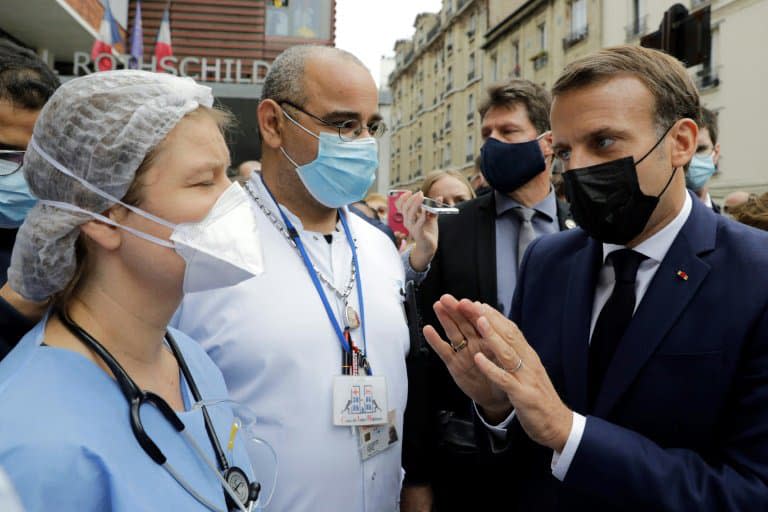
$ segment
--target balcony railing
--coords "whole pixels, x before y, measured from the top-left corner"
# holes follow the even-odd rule
[[[533,64],[534,70],[538,71],[543,68],[548,64],[548,52],[545,50],[543,50],[531,58]]]
[[[584,26],[577,29],[572,30],[567,36],[563,38],[563,48],[567,49],[581,41],[585,40],[588,35],[588,25],[584,25]]]
[[[695,82],[699,90],[703,90],[719,86],[719,77],[716,69],[712,69],[711,67],[706,67],[698,71],[695,76]]]

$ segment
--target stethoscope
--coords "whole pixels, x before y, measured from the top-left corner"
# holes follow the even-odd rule
[[[59,309],[57,313],[60,319],[70,332],[78,338],[101,358],[113,374],[122,392],[130,404],[130,421],[133,432],[138,442],[150,458],[159,465],[164,467],[193,497],[212,510],[219,510],[188,486],[167,463],[167,459],[161,450],[152,440],[144,429],[140,415],[140,407],[145,404],[153,404],[174,429],[185,437],[216,474],[223,485],[227,507],[230,512],[246,509],[258,500],[261,485],[257,482],[250,482],[245,472],[238,467],[229,465],[214,428],[213,423],[205,406],[201,407],[206,430],[217,459],[219,470],[211,465],[200,448],[185,431],[185,425],[165,400],[157,394],[147,391],[141,390],[109,352],[93,337],[73,321],[66,313]],[[165,338],[174,356],[196,402],[201,402],[202,398],[190,371],[174,339],[167,331]]]

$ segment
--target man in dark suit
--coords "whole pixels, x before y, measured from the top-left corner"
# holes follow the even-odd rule
[[[513,80],[505,84],[491,87],[479,110],[482,118],[481,134],[485,142],[481,151],[480,168],[493,191],[458,206],[461,214],[441,217],[439,221],[440,242],[427,276],[418,288],[418,303],[425,323],[438,324],[431,306],[443,294],[448,293],[492,304],[501,311],[509,312],[515,286],[518,264],[528,244],[539,236],[560,231],[570,222],[567,205],[556,198],[551,183],[551,137],[549,131],[550,94],[542,87],[528,80]],[[478,458],[474,438],[471,402],[456,386],[437,357],[428,353],[409,359],[409,397],[404,438],[404,468],[406,472],[403,511],[410,512],[426,509],[433,502],[438,511],[481,509],[494,503],[505,491],[497,484],[500,477],[497,471]],[[466,493],[466,473],[479,492]]]
[[[428,342],[442,358],[455,381],[476,403],[481,436],[505,464],[506,500],[497,504],[511,510],[646,510],[663,511],[768,510],[768,234],[722,219],[686,191],[682,169],[697,150],[698,90],[678,61],[655,50],[627,46],[605,49],[568,65],[553,87],[552,120],[554,154],[563,161],[566,188],[578,229],[534,241],[523,264],[509,321],[489,306],[444,296],[434,308],[455,351],[430,326],[423,329]]]

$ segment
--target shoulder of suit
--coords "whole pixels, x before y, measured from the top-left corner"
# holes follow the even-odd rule
[[[533,242],[534,245],[529,249],[536,253],[536,257],[554,258],[561,260],[568,257],[574,252],[585,246],[591,240],[585,231],[575,226],[574,228],[538,238]]]
[[[753,264],[759,264],[761,268],[768,268],[768,232],[734,221],[722,215],[717,215],[717,236],[716,249],[725,248],[731,252],[734,258],[743,258],[750,261]],[[751,271],[757,270],[752,266]]]
[[[456,205],[460,213],[453,215],[440,215],[439,222],[441,229],[451,229],[452,226],[463,226],[468,223],[473,223],[477,213],[478,212],[487,208],[493,208],[492,194],[487,194]]]

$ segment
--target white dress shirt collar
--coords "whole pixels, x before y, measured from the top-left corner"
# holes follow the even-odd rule
[[[670,248],[689,216],[692,208],[692,199],[686,190],[684,204],[680,211],[673,220],[658,232],[636,246],[633,249],[657,263],[661,262]],[[603,243],[603,260],[604,264],[608,255],[615,251],[625,248],[625,246],[615,244]]]

